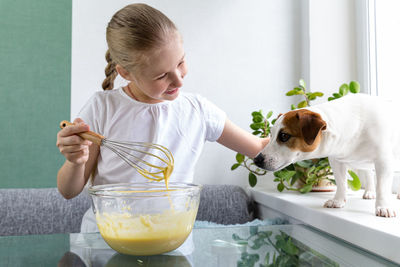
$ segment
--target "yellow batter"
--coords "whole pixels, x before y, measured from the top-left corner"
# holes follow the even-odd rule
[[[180,189],[168,189],[169,178],[173,170],[173,158],[171,154],[170,162],[166,162],[167,166],[161,171],[163,178],[147,171],[139,171],[143,176],[151,180],[164,180],[166,189],[146,190],[148,191],[136,190],[131,192],[140,193],[167,192],[170,204],[170,210],[166,210],[160,214],[151,214],[133,215],[129,213],[101,213],[103,214],[96,213],[96,219],[101,235],[111,248],[123,254],[142,256],[159,254],[171,251],[179,247],[186,239],[192,230],[197,213],[198,206],[192,207],[187,211],[176,211],[173,206],[170,196],[170,191],[175,191]],[[128,206],[126,210],[130,210]]]
[[[134,216],[128,213],[120,214],[110,214],[106,213],[100,214],[96,214],[97,223],[101,234],[105,241],[115,250],[123,254],[136,255],[152,255],[164,253],[178,248],[186,239],[190,233],[197,213],[197,207],[189,210],[180,212],[172,210],[165,210],[162,214],[142,215]]]

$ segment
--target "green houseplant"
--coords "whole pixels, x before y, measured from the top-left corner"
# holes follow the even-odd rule
[[[238,245],[246,247],[237,263],[237,267],[249,267],[258,266],[263,267],[286,266],[339,266],[339,264],[320,253],[302,243],[281,230],[279,232],[272,230],[261,230],[256,226],[251,226],[250,229],[249,235],[244,237],[233,233],[232,238]],[[269,248],[273,248],[272,252]]]
[[[284,190],[298,191],[302,193],[306,193],[313,190],[314,187],[322,182],[326,182],[334,184],[333,174],[327,158],[306,160],[293,163],[281,170],[274,172],[274,181],[277,182],[277,190],[281,192]],[[277,118],[272,119],[273,112],[269,111],[265,116],[261,110],[252,112],[252,122],[249,127],[253,130],[252,134],[261,137],[267,137],[270,133],[271,128]],[[267,171],[259,168],[255,165],[253,159],[247,157],[237,152],[236,157],[236,161],[231,167],[231,171],[241,167],[246,168],[249,172],[248,178],[250,186],[253,187],[257,184],[257,177],[267,174]],[[287,96],[299,95],[303,98],[299,103],[290,105],[292,110],[311,106],[312,101],[324,95],[322,92],[312,92],[307,90],[306,84],[302,78],[296,87],[286,93]],[[359,83],[352,80],[349,84],[345,83],[341,85],[337,93],[332,93],[334,94],[328,98],[328,102],[344,96],[350,93],[357,93],[361,90]],[[362,187],[357,175],[353,171],[349,170],[349,174],[352,179],[348,181],[349,187],[353,190],[357,190]]]

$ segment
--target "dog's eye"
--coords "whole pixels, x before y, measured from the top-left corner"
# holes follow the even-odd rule
[[[283,132],[280,132],[278,135],[278,137],[279,141],[283,142],[287,142],[291,137],[292,136],[288,134]]]

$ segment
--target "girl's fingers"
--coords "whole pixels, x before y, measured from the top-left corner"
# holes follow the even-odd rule
[[[86,145],[72,145],[70,146],[63,146],[61,150],[62,153],[75,153],[88,150]]]
[[[70,135],[72,136],[68,136],[60,138],[59,143],[59,145],[65,146],[82,145],[87,141],[77,135]]]
[[[60,137],[64,137],[80,133],[89,131],[89,127],[87,124],[83,123],[79,123],[75,125],[71,125],[67,126],[60,131],[59,130],[59,135]]]
[[[81,144],[89,146],[93,143],[92,142],[88,140],[83,140],[85,141]]]
[[[80,123],[84,123],[84,122],[81,118],[77,118],[72,122],[76,124]]]
[[[63,138],[57,143],[58,147],[65,146],[73,146],[78,145],[86,147],[90,146],[93,143],[78,136],[68,136],[70,137],[65,137]]]

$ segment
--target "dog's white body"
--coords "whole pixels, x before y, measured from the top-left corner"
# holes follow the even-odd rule
[[[268,170],[278,170],[294,162],[309,159],[328,157],[332,168],[337,186],[337,190],[334,198],[326,202],[324,206],[331,208],[338,208],[345,206],[347,183],[346,173],[348,169],[352,169],[366,180],[364,198],[370,199],[375,197],[376,191],[376,216],[393,217],[397,215],[390,204],[394,165],[399,163],[400,155],[400,132],[399,105],[383,99],[362,94],[355,95],[349,95],[333,101],[285,114],[277,119],[272,129],[270,142],[261,152],[264,161],[262,167]],[[308,121],[315,120],[319,117],[320,128],[313,141],[295,140],[304,138],[301,133],[308,130],[304,123],[299,123],[300,126],[295,126],[297,119],[301,118],[303,113],[311,110]],[[287,131],[293,140],[281,142],[283,131]],[[373,169],[375,169],[377,183],[375,192]],[[289,132],[299,133],[292,137]],[[397,197],[400,198],[400,187]],[[284,118],[291,115],[291,118]]]

